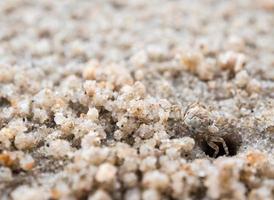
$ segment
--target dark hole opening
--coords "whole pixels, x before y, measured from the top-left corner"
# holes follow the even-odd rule
[[[87,113],[89,108],[87,106],[83,105],[79,102],[75,102],[69,101],[69,107],[76,112],[77,117],[81,117],[80,116],[82,113],[85,114]]]
[[[54,115],[55,114],[51,113],[49,114],[49,118],[44,122],[48,129],[49,128],[55,128],[56,126],[56,124],[54,120]]]
[[[204,199],[205,195],[206,197],[207,188],[203,185],[205,184],[201,184],[201,186],[197,188],[195,188],[197,189],[193,191],[192,190],[190,194],[193,200],[197,200]]]
[[[11,102],[6,98],[4,97],[0,97],[0,107],[7,107],[11,106]]]
[[[228,156],[232,156],[236,155],[242,142],[242,140],[240,134],[236,133],[232,133],[234,134],[227,134],[222,137],[224,140],[228,148],[229,154]],[[211,157],[213,157],[215,150],[210,147],[207,143],[206,141],[202,141],[201,145],[201,149],[205,152],[205,154]],[[220,143],[214,143],[217,144],[219,148],[219,152],[217,155],[217,157],[226,155],[225,154],[225,151],[222,144]]]

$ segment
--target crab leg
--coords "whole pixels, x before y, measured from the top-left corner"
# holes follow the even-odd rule
[[[211,137],[209,142],[216,143],[217,142],[222,143],[222,145],[224,149],[226,155],[230,155],[229,154],[228,148],[223,138],[219,137]],[[215,151],[214,156],[216,152],[217,151]],[[218,149],[219,151],[219,148]]]
[[[213,141],[209,141],[208,144],[211,148],[215,150],[214,154],[213,155],[214,158],[216,158],[216,156],[217,156],[219,152],[219,148],[218,145],[216,145]]]

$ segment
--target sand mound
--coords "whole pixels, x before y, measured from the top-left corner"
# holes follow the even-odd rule
[[[274,133],[274,6],[273,0],[237,0],[231,1],[209,0],[169,0],[137,0],[49,1],[13,0],[0,2],[0,199],[28,200],[69,199],[107,200],[112,199],[138,200],[183,199],[269,200],[274,199],[274,159],[273,155]]]

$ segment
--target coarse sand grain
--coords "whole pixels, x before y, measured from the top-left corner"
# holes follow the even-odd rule
[[[274,28],[274,0],[266,0],[78,0],[55,1],[41,0],[1,0],[0,5],[0,200],[104,200],[119,199],[132,200],[220,200],[274,200]]]

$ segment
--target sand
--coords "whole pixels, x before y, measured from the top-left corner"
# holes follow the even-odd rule
[[[193,199],[213,200],[222,199],[241,200],[274,199],[274,13],[274,0],[235,0],[231,1],[209,0],[128,0],[58,1],[12,0],[0,1],[0,200],[39,200],[56,199],[69,200],[80,199],[97,200],[124,199],[128,200]]]

